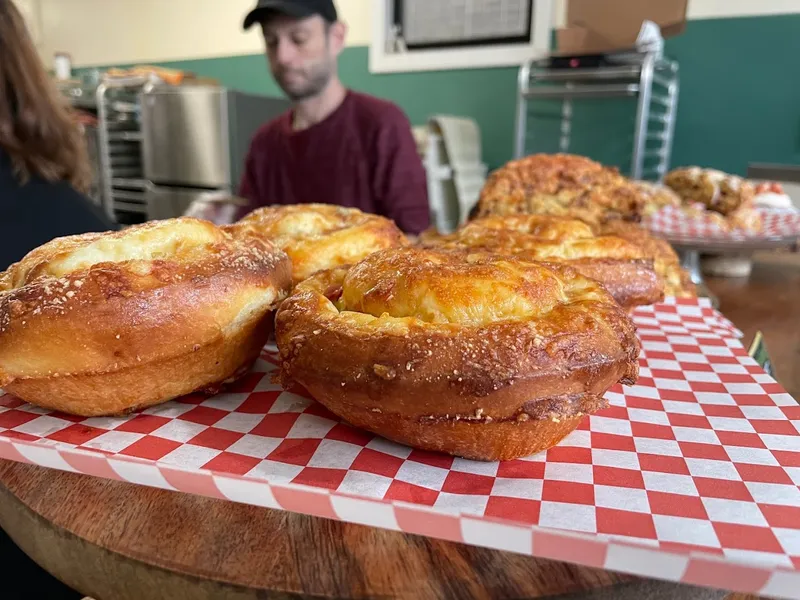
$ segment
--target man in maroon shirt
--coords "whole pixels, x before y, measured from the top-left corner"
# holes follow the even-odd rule
[[[347,25],[339,21],[333,0],[260,0],[243,22],[246,29],[259,22],[265,39],[269,66],[277,83],[293,103],[291,111],[264,125],[254,136],[247,158],[239,194],[251,204],[242,213],[264,205],[320,202],[352,207],[391,218],[406,232],[416,234],[428,227],[430,220],[425,173],[416,149],[409,122],[401,110],[390,102],[345,89],[337,75],[337,58],[344,46]]]

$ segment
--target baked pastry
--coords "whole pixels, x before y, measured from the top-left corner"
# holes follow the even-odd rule
[[[724,215],[728,215],[744,204],[751,202],[755,194],[755,188],[748,182],[740,177],[712,169],[704,169],[697,167],[682,167],[671,171],[664,177],[664,183],[675,191],[687,204],[698,203],[702,204],[709,209]]]
[[[355,425],[404,444],[478,460],[504,460],[531,454],[552,446],[577,427],[584,416],[607,405],[602,395],[616,382],[631,383],[637,378],[639,346],[632,321],[600,285],[564,265],[531,262],[484,252],[433,250],[412,247],[386,250],[372,254],[357,265],[321,272],[300,284],[278,310],[275,322],[283,383],[298,382],[331,411]]]
[[[666,207],[678,207],[682,204],[681,199],[672,189],[664,185],[646,181],[641,181],[637,180],[632,182],[639,194],[642,201],[642,217],[652,216],[651,215]]]
[[[423,245],[440,240],[441,239],[447,237],[448,234],[444,234],[438,230],[435,226],[431,226],[420,233],[417,237],[416,244]]]
[[[684,204],[689,206],[699,204],[708,210],[722,215],[726,220],[718,224],[726,229],[743,229],[754,233],[761,228],[761,219],[754,206],[755,186],[740,177],[712,169],[702,169],[698,167],[682,167],[671,171],[664,177],[664,183],[675,191],[682,199]]]
[[[405,245],[409,243],[398,227],[388,218],[365,213],[357,209],[323,204],[304,204],[300,205],[270,206],[255,210],[240,221],[254,227],[288,254],[292,260],[293,282],[298,283],[318,271],[356,262],[378,250]]]
[[[510,231],[527,235],[540,240],[561,241],[583,239],[594,237],[594,233],[591,227],[586,223],[576,219],[555,216],[522,214],[524,215],[491,216],[478,219],[465,224],[461,229],[459,233],[478,232],[490,233],[488,232]]]
[[[637,221],[641,218],[644,205],[644,199],[638,187],[612,167],[608,167],[584,157],[565,154],[535,154],[509,163],[492,173],[487,180],[481,193],[478,205],[477,216],[520,214],[539,214],[577,218],[592,224],[615,218]]]
[[[438,246],[456,247],[470,245],[458,242],[466,237],[474,236],[482,238],[491,238],[498,234],[502,236],[504,232],[511,232],[512,236],[518,233],[520,238],[525,237],[538,240],[550,240],[555,241],[590,238],[595,236],[592,227],[580,220],[544,215],[515,214],[511,215],[482,217],[467,222],[453,233],[444,234],[432,227],[421,233],[417,240],[417,245],[429,247]]]
[[[0,276],[0,387],[24,400],[46,408],[83,416],[116,415],[159,403],[194,391],[218,388],[220,384],[242,375],[259,355],[272,326],[267,314],[290,292],[290,263],[287,255],[244,226],[221,227],[189,217],[136,225],[118,232],[98,233],[58,238],[32,251]]]
[[[601,225],[597,228],[598,234],[617,236],[635,244],[642,248],[648,256],[652,258],[655,271],[664,281],[664,291],[666,296],[685,297],[697,297],[696,287],[687,271],[681,267],[679,257],[667,241],[651,236],[648,231],[636,224],[616,220],[612,220]]]
[[[664,298],[664,283],[654,270],[653,257],[637,244],[615,236],[595,236],[591,227],[581,221],[538,215],[515,215],[504,217],[487,217],[470,222],[453,234],[427,243],[434,247],[482,249],[499,253],[515,255],[527,260],[560,262],[572,266],[582,274],[602,283],[620,305],[626,308],[656,303]]]

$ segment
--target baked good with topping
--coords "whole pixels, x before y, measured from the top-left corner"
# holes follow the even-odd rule
[[[196,391],[212,389],[245,373],[259,355],[271,329],[270,312],[288,294],[292,280],[288,256],[245,226],[218,227],[209,222],[190,218],[178,218],[135,226],[116,232],[87,234],[56,239],[34,250],[0,276],[0,387],[24,400],[46,408],[83,416],[118,415]]]
[[[365,213],[357,209],[323,204],[303,204],[264,207],[254,211],[239,221],[253,227],[285,251],[291,257],[294,283],[298,283],[319,271],[357,262],[373,252],[387,248],[407,245],[408,241],[393,221],[384,217]]]
[[[665,185],[646,181],[641,181],[637,180],[632,182],[638,191],[642,201],[642,217],[652,216],[651,215],[666,207],[679,207],[682,203],[681,198],[670,188]]]
[[[412,247],[379,251],[355,265],[318,273],[296,287],[276,315],[276,333],[283,384],[299,383],[332,412],[353,424],[399,442],[420,448],[481,460],[513,459],[547,449],[576,428],[584,416],[606,406],[603,395],[615,382],[632,383],[637,378],[639,346],[634,326],[625,312],[599,284],[565,265],[533,262],[485,252],[434,250]]]
[[[665,240],[651,236],[649,232],[636,224],[616,220],[612,220],[599,226],[596,230],[600,235],[612,235],[624,239],[637,245],[645,251],[648,256],[652,258],[655,271],[664,282],[664,291],[666,296],[683,297],[697,297],[696,286],[692,281],[689,272],[681,267],[679,257],[670,244]]]
[[[577,219],[544,215],[514,214],[510,215],[500,215],[476,218],[467,222],[452,233],[446,234],[439,232],[434,226],[421,233],[417,240],[417,245],[423,246],[446,245],[456,243],[465,232],[480,232],[486,235],[490,235],[494,232],[504,232],[509,231],[529,236],[536,239],[557,241],[589,238],[594,236],[592,227],[586,223]]]
[[[482,190],[478,204],[477,216],[520,214],[538,214],[576,218],[592,224],[615,218],[637,221],[641,218],[646,201],[637,185],[620,174],[617,169],[602,165],[585,157],[566,154],[535,154],[509,163],[493,172],[487,180]]]
[[[557,242],[569,240],[586,239],[595,236],[592,228],[585,222],[572,218],[544,215],[537,215],[522,214],[518,215],[490,216],[477,219],[469,222],[460,228],[460,232],[469,232],[473,230],[477,232],[494,232],[509,231],[530,236],[537,239]]]
[[[671,171],[664,177],[664,183],[676,192],[686,206],[699,205],[712,212],[723,216],[725,220],[717,224],[726,229],[742,229],[747,231],[756,232],[761,228],[761,217],[755,209],[755,187],[748,181],[740,177],[712,169],[704,169],[697,167],[681,167]]]
[[[470,222],[453,234],[427,243],[432,247],[481,249],[498,253],[515,255],[526,260],[559,262],[577,269],[579,273],[602,283],[620,305],[628,309],[661,301],[664,296],[664,283],[654,270],[653,257],[639,245],[616,236],[595,236],[591,227],[581,221],[538,215],[514,215],[503,217],[487,217]]]

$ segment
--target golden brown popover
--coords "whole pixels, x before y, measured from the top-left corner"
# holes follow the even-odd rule
[[[474,230],[483,232],[498,231],[509,231],[527,235],[542,240],[556,241],[584,239],[591,238],[595,235],[591,226],[584,222],[576,219],[556,216],[519,214],[521,215],[492,216],[484,217],[467,223],[459,229],[462,233]]]
[[[377,252],[355,265],[318,273],[296,287],[277,312],[276,331],[283,383],[298,382],[328,409],[353,424],[404,444],[478,460],[502,460],[528,455],[552,446],[577,427],[583,417],[607,405],[602,395],[616,382],[631,383],[637,378],[639,346],[634,326],[625,312],[599,284],[564,265],[534,262],[483,252],[399,248]]]
[[[584,275],[600,282],[623,307],[628,308],[656,303],[664,298],[664,281],[655,273],[652,255],[638,245],[616,236],[595,236],[591,227],[580,221],[540,215],[513,215],[481,218],[468,223],[453,234],[434,239],[425,244],[431,247],[482,249],[500,253],[516,255],[527,260],[560,262],[571,266]]]
[[[243,374],[258,356],[272,328],[267,314],[288,294],[291,285],[290,262],[286,254],[245,227],[220,228],[204,220],[181,218],[136,225],[118,232],[94,233],[56,239],[34,250],[0,276],[0,385],[8,392],[39,406],[83,416],[116,415],[162,402],[198,390],[209,389]]]
[[[679,207],[682,203],[681,198],[670,188],[665,185],[658,184],[646,181],[634,181],[632,182],[640,196],[642,203],[642,216],[649,216],[666,207]]]
[[[489,236],[494,232],[512,232],[526,235],[535,239],[557,241],[590,238],[595,235],[591,226],[584,222],[577,219],[545,215],[512,214],[514,215],[501,215],[477,218],[469,221],[450,234],[442,234],[434,226],[421,233],[417,240],[417,245],[423,246],[446,245],[455,243],[467,232]]]
[[[357,262],[377,250],[405,245],[409,242],[393,221],[384,217],[365,213],[357,209],[323,204],[304,204],[300,205],[271,206],[258,209],[243,218],[240,222],[252,226],[286,252],[292,259],[293,283],[298,283],[319,271]]]
[[[520,214],[538,214],[578,218],[590,224],[595,224],[610,218],[619,218],[636,221],[641,218],[646,201],[637,185],[623,176],[614,167],[607,167],[585,157],[566,154],[535,154],[509,163],[493,172],[486,181],[478,203],[477,216]]]
[[[664,177],[664,183],[676,192],[682,199],[685,205],[699,204],[725,218],[717,223],[724,229],[738,228],[756,233],[761,227],[761,218],[754,205],[755,187],[748,181],[740,177],[712,169],[704,169],[697,167],[681,167],[671,171]]]
[[[665,295],[679,297],[696,297],[696,287],[692,281],[689,273],[681,267],[679,257],[667,241],[651,236],[647,230],[634,223],[629,223],[617,220],[613,220],[600,225],[596,230],[602,235],[611,235],[623,238],[637,245],[644,250],[647,255],[652,258],[655,271],[663,279]]]

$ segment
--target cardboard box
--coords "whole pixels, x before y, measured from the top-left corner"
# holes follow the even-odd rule
[[[675,36],[685,30],[686,16],[688,0],[568,0],[566,27],[557,30],[556,37],[558,54],[590,54],[633,49],[643,21],[650,20],[659,25],[664,38]]]

